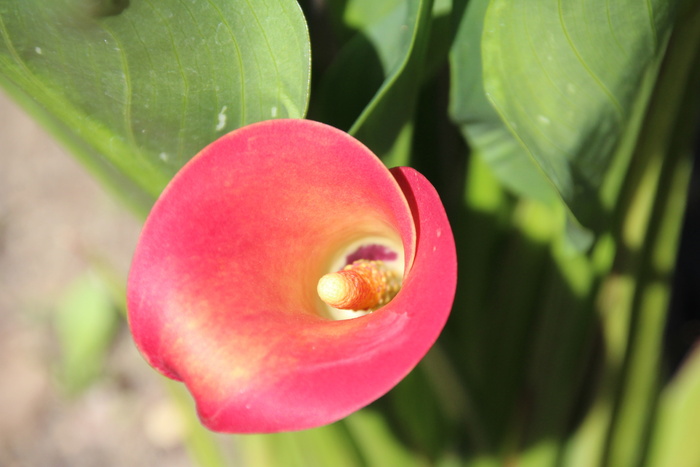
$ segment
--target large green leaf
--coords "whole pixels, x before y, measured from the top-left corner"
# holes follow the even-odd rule
[[[505,184],[519,193],[542,200],[553,200],[551,186],[556,189],[580,221],[590,226],[599,213],[599,191],[619,140],[627,124],[643,74],[664,44],[671,24],[671,12],[674,2],[630,0],[611,3],[604,0],[567,2],[548,0],[531,1],[477,0],[470,3],[451,56],[453,72],[452,114],[476,149],[482,154]]]
[[[303,118],[308,100],[310,49],[305,20],[295,0],[244,1],[240,0],[65,0],[50,2],[42,0],[4,0],[0,5],[0,82],[100,174],[123,187],[129,181],[153,200],[173,174],[204,146],[226,132],[256,121],[281,117]]]
[[[460,24],[450,55],[451,73],[450,112],[452,118],[477,154],[484,159],[501,182],[513,192],[548,203],[556,199],[556,192],[524,148],[510,131],[489,101],[484,91],[481,43],[484,17],[490,0],[471,0]]]
[[[622,0],[615,2],[604,0],[492,0],[485,15],[482,42],[484,85],[486,94],[515,138],[525,147],[580,221],[591,226],[599,213],[599,191],[617,143],[626,125],[643,75],[665,43],[671,24],[671,11],[675,3],[661,0]]]

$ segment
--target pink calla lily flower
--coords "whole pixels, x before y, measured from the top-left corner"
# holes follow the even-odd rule
[[[272,120],[248,126],[227,134],[204,149],[175,176],[154,207],[144,227],[133,261],[128,282],[128,319],[136,343],[146,360],[162,374],[185,383],[195,400],[202,423],[216,432],[259,433],[306,429],[334,422],[382,396],[405,376],[433,345],[448,318],[456,286],[456,253],[450,226],[436,191],[422,175],[410,168],[387,169],[364,145],[340,130],[308,120]],[[339,311],[321,301],[316,289],[321,277],[354,262],[357,258],[385,264],[401,277],[400,289],[371,311]]]

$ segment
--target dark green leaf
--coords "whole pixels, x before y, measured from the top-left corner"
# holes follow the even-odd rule
[[[432,0],[410,0],[403,2],[380,3],[357,0],[349,3],[346,9],[345,20],[350,26],[359,30],[356,36],[349,41],[327,73],[321,86],[319,100],[319,118],[334,125],[347,130],[368,146],[389,165],[406,164],[411,133],[410,123],[421,81],[426,47],[429,37]]]
[[[422,68],[425,62],[425,53],[429,38],[433,0],[410,0],[401,4],[399,10],[386,18],[391,27],[380,27],[370,36],[378,51],[387,71],[385,80],[378,92],[353,125],[350,132],[377,153],[390,166],[408,164],[408,156],[412,131],[412,118],[420,86],[422,82]],[[387,31],[393,31],[392,35],[387,38]]]

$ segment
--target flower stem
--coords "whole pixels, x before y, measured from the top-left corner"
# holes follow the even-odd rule
[[[665,317],[670,295],[670,279],[674,264],[690,172],[689,150],[697,117],[697,108],[693,104],[695,70],[700,44],[700,10],[696,6],[692,15],[684,15],[669,43],[665,60],[633,160],[641,167],[639,178],[632,188],[619,233],[621,250],[616,267],[630,278],[629,326],[622,342],[624,349],[621,372],[603,460],[604,465],[618,466],[639,465],[643,460],[659,389],[660,360]],[[622,312],[619,308],[608,312]]]

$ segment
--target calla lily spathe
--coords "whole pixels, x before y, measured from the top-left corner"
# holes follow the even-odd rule
[[[192,393],[202,422],[212,430],[237,433],[274,432],[305,429],[331,423],[370,403],[388,391],[412,369],[435,342],[449,315],[456,286],[456,260],[454,242],[445,211],[435,190],[425,178],[411,168],[387,169],[364,145],[342,131],[310,120],[272,120],[240,128],[209,145],[177,174],[158,200],[145,224],[130,270],[127,295],[129,323],[136,343],[146,360],[164,375],[183,382]],[[334,320],[316,294],[317,282],[350,247],[359,252],[376,250],[373,239],[385,239],[401,250],[403,277],[401,289],[387,305],[352,319]]]

